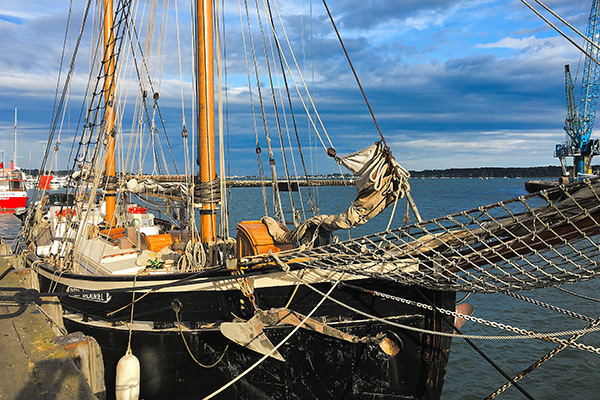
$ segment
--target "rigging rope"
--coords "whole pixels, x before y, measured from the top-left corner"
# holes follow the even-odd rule
[[[53,116],[55,115],[58,97],[59,91],[59,87],[62,74],[62,70],[66,48],[66,43],[71,24],[72,6],[72,0],[69,0],[69,9],[67,17],[65,33],[64,35],[61,56],[59,64],[59,72],[56,84],[52,113],[50,114]]]
[[[184,98],[184,89],[183,80],[182,65],[181,46],[180,42],[179,21],[178,14],[177,1],[174,2],[175,11],[176,31],[177,43],[178,59],[178,63],[180,79],[180,87],[181,103],[182,121],[182,125],[185,129],[186,125],[185,111]]]
[[[221,178],[219,182],[220,184],[221,219],[220,223],[221,237],[225,238],[229,238],[228,204],[227,197],[225,161],[224,131],[223,128],[223,113],[224,109],[223,96],[223,62],[221,52],[223,46],[221,36],[224,27],[221,27],[220,18],[222,12],[220,2],[216,0],[216,5],[215,24],[217,32],[216,37],[216,52],[218,83],[218,127],[219,149],[219,171]]]
[[[566,25],[589,44],[595,47],[599,50],[600,50],[600,46],[592,40],[583,34],[568,22],[561,17],[539,0],[533,0],[540,5],[563,23]],[[592,14],[594,15],[598,15],[598,11],[597,10]]]
[[[182,132],[184,164],[184,173],[186,177],[186,187],[191,187],[192,183],[192,169],[189,154],[190,150],[188,140],[188,133],[186,124],[184,92],[182,66],[182,60],[180,38],[179,23],[177,1],[174,1],[175,7],[176,31],[178,55],[178,63],[180,78],[181,114],[182,112]],[[191,195],[186,203],[186,208],[187,214],[191,216],[194,213],[193,208],[193,202],[190,201]],[[187,221],[187,227],[191,230],[193,230],[191,217],[184,220]]]
[[[564,349],[568,347],[568,344],[564,343],[556,347],[533,363],[528,367],[522,371],[511,380],[516,382],[524,378],[526,375],[545,363]],[[568,343],[573,343],[578,339],[587,333],[588,330],[597,326],[600,324],[600,318],[597,319],[585,326],[582,332],[575,334],[568,339]],[[509,381],[494,392],[487,396],[484,400],[492,400],[512,386],[513,382]]]
[[[359,87],[364,100],[367,106],[374,123],[376,127],[380,137],[385,146],[387,147],[385,140],[378,123],[376,119],[373,111],[367,98],[354,67],[351,61],[342,39],[328,6],[327,5],[326,0],[322,0],[323,3],[333,27],[337,36],[344,53],[357,83]]]
[[[517,293],[509,292],[503,292],[504,295],[510,296],[529,303],[561,313],[576,318],[589,322],[594,322],[595,319],[582,314],[578,313],[559,307],[534,299],[521,295]]]
[[[211,364],[203,364],[195,357],[188,344],[181,327],[182,325],[179,314],[180,310],[180,306],[174,309],[174,313],[175,312],[178,330],[186,349],[188,353],[194,362],[202,368],[209,369],[213,368],[219,364],[223,359],[227,352],[229,348],[229,342],[225,347],[222,354]]]
[[[290,78],[295,88],[301,102],[313,127],[315,132],[327,154],[329,155],[329,149],[334,147],[318,112],[317,111],[314,103],[297,62],[293,49],[289,41],[285,27],[281,19],[277,5],[275,1],[273,3],[275,7],[281,27],[297,71],[313,110],[318,121],[329,144],[329,148],[325,145],[311,116],[293,77],[291,69],[283,52],[277,36],[274,36],[275,41],[285,64],[290,73]],[[342,177],[345,186],[347,187],[347,182],[341,169],[341,167],[338,163],[338,168]],[[272,17],[270,21],[273,32],[275,32],[275,27]],[[348,190],[348,197],[351,202],[352,197]],[[350,230],[347,230],[348,236],[350,239]]]
[[[260,179],[264,211],[265,216],[269,216],[266,192],[266,185],[264,175],[264,171],[261,153],[262,153],[259,141],[254,102],[252,91],[252,87],[250,75],[250,71],[247,52],[245,34],[245,30],[243,25],[243,21],[240,0],[237,0],[240,19],[244,56],[247,74],[248,85],[251,108],[252,118],[256,143],[256,151],[259,174]],[[249,29],[249,34],[251,37],[252,33]]]
[[[69,69],[63,88],[61,99],[54,115],[47,146],[42,161],[40,170],[43,171],[47,168],[44,167],[51,147],[59,116],[64,105],[66,95],[69,91],[71,79],[74,69],[74,67],[85,26],[91,1],[87,1],[77,41],[73,52]],[[103,108],[100,104],[100,95],[104,93],[105,89],[103,88],[99,90],[99,85],[104,73],[100,71],[96,81],[96,85],[92,95],[92,105],[87,109],[86,116],[86,121],[81,137],[84,138],[86,126],[90,131],[89,140],[91,140],[93,127],[103,124],[103,120],[100,124],[96,124],[99,111]],[[115,27],[120,28],[124,19],[128,18],[128,10],[131,3],[127,1],[120,1],[114,19],[111,29],[114,33]],[[122,41],[119,34],[114,35],[114,42],[120,41],[116,49],[116,55],[120,52]],[[97,157],[98,152],[97,145],[89,161],[90,166]],[[23,229],[27,230],[31,222],[30,218],[34,213],[29,213],[28,218]],[[87,160],[88,149],[87,146],[82,160]],[[36,187],[34,197],[38,197],[40,193]],[[93,53],[93,59],[95,59],[99,45]],[[98,144],[98,139],[103,130],[99,130],[96,141]],[[74,168],[79,160],[74,156]],[[98,104],[94,106],[93,100],[98,98]],[[23,231],[23,237],[28,236],[27,232]],[[118,21],[117,19],[118,14],[122,16]],[[90,86],[89,84],[86,90],[86,95]],[[117,56],[112,54],[109,58],[115,57]],[[33,208],[34,202],[30,202]],[[91,74],[89,79],[88,84],[91,80]],[[75,147],[71,146],[71,151]]]
[[[557,287],[555,288],[565,293],[581,298],[591,301],[596,302],[600,302],[600,299],[595,298],[588,296],[582,295],[572,291],[565,289],[561,287]]]
[[[190,73],[192,78],[192,84],[193,88],[191,104],[191,112],[193,116],[196,116],[196,100],[199,96],[196,72],[197,52],[197,46],[191,46],[191,55],[194,62],[190,64],[191,69]],[[194,190],[193,189],[187,206],[190,222],[189,226],[191,231],[193,240],[195,240],[199,232],[196,223],[196,210],[194,206],[196,202]],[[197,16],[194,9],[195,5],[194,1],[190,1],[190,12],[193,17],[190,20],[190,43],[195,43],[197,22],[196,20]],[[197,149],[196,134],[197,124],[193,122],[191,131],[192,143],[191,142],[192,156],[188,155],[190,162],[190,173],[193,169],[193,149]],[[193,187],[194,183],[192,178],[190,175],[190,183]]]
[[[556,31],[573,45],[584,54],[591,60],[598,65],[600,65],[600,62],[586,51],[570,38],[562,31],[551,22],[543,16],[528,3],[524,0],[520,1],[529,8],[544,21]]]
[[[284,168],[290,201],[294,226],[297,226],[299,222],[297,209],[294,201],[293,192],[291,189],[291,182],[283,136],[274,85],[271,72],[270,63],[267,54],[268,53],[261,24],[261,34],[263,34],[263,44],[266,60],[272,98],[276,121],[276,125],[280,144],[282,160],[283,160]],[[271,35],[269,35],[269,45],[274,65],[275,64],[275,56],[271,39]],[[281,108],[282,107],[283,118],[287,129],[287,120],[285,116],[285,111],[282,100]],[[276,80],[279,87],[279,80],[277,68],[274,66]],[[255,0],[257,9],[257,13],[260,19],[258,0]],[[271,17],[271,23],[267,25],[266,29],[268,34],[270,26],[273,26]],[[262,3],[265,14],[267,8],[263,0]],[[277,34],[273,28],[271,32],[274,38]]]
[[[296,71],[301,80],[309,101],[312,107],[312,109],[329,144],[329,147],[334,147],[317,110],[312,97],[305,82],[291,45],[284,25],[276,2],[273,2],[282,30],[292,58],[296,67]],[[285,54],[282,49],[281,53],[285,64],[290,74],[290,78],[301,102],[319,140],[323,148],[327,151],[328,145],[327,147],[318,131],[317,127],[300,92],[300,91],[293,78],[293,74],[285,56]],[[276,39],[277,46],[281,49],[281,43]]]
[[[227,64],[227,46],[225,22],[225,0],[221,0],[221,10],[224,10],[221,14],[221,21],[223,41],[223,60],[224,58],[223,68],[225,92],[225,118],[226,122],[225,133],[227,140],[226,146],[227,158],[226,156],[227,164],[227,175],[223,175],[223,177],[227,176],[231,176],[231,165],[230,142],[229,109],[229,102],[228,91],[229,86]],[[227,236],[229,236],[229,219],[231,210],[228,206],[225,213],[227,226]],[[231,199],[231,187],[227,187],[223,184],[223,192],[227,192]]]
[[[295,117],[288,83],[286,74],[281,57],[280,48],[276,46],[278,53],[283,78],[291,116],[299,154],[307,186],[308,197],[313,215],[317,215],[317,209],[312,194],[313,191],[311,182],[309,178],[303,153]],[[269,13],[272,21],[270,3],[266,3],[269,5]],[[294,170],[297,177],[295,161],[294,159]],[[302,217],[306,220],[306,214]],[[300,201],[302,202],[302,196],[300,196]],[[304,206],[302,203],[303,212],[304,212]],[[298,187],[300,185],[297,178]],[[290,149],[292,146],[290,140]],[[289,139],[289,133],[288,135],[288,141]]]
[[[148,81],[149,87],[153,95],[154,105],[155,109],[159,116],[159,120],[161,124],[162,131],[171,156],[171,159],[175,169],[175,173],[178,174],[178,168],[174,156],[172,148],[162,115],[161,109],[158,103],[158,92],[156,92],[151,78],[149,74],[149,70],[147,64],[146,59],[149,55],[144,56],[144,52],[142,49],[137,30],[134,21],[130,21],[130,29],[127,29],[128,35],[131,45],[134,60],[136,60],[133,41],[131,35],[131,31],[133,31],[142,63],[143,69],[146,72],[145,77]],[[146,117],[148,121],[148,126],[152,126],[154,118],[150,119],[144,96],[143,99],[146,112]],[[136,61],[135,64],[138,81],[140,84],[140,89],[143,90],[141,84],[142,80],[139,67]],[[156,132],[151,132],[152,136]],[[165,168],[167,164],[165,160]],[[160,148],[160,149],[162,153],[162,148]]]
[[[269,163],[271,171],[273,199],[273,206],[275,210],[275,217],[279,219],[281,222],[285,223],[285,218],[283,214],[280,196],[277,183],[277,175],[275,167],[275,162],[271,145],[271,140],[268,131],[265,111],[260,82],[256,56],[250,20],[248,8],[247,0],[244,0],[248,28],[254,65],[257,87],[260,103],[264,129],[268,151]],[[264,35],[262,32],[262,25],[259,14],[258,20],[261,29],[261,33],[264,43]],[[267,57],[266,50],[265,52],[265,57]],[[257,6],[257,13],[259,12]]]
[[[285,69],[283,63],[280,46],[276,46],[279,63],[279,66],[281,70],[292,120],[299,153],[302,163],[305,179],[307,183],[307,192],[313,215],[316,215],[316,208],[312,196],[312,190],[310,180],[306,168],[295,117],[288,83]],[[276,42],[278,41],[273,18],[270,2],[267,0],[266,5],[268,12],[271,29]],[[290,196],[292,203],[292,208],[294,212],[294,217],[295,225],[297,225],[295,213],[296,209],[293,203],[293,192],[289,186],[290,184],[289,174],[287,171],[287,163],[286,165],[286,171]],[[285,117],[285,109],[280,88],[280,96],[282,105],[284,112],[284,118],[288,140],[291,150],[292,146],[287,121]],[[300,187],[296,165],[293,151],[290,151],[292,159],[296,180],[296,184]],[[303,198],[301,194],[299,197],[303,214],[303,219],[306,219],[306,213],[304,208]],[[272,43],[271,45],[271,50],[273,54]],[[265,3],[263,0],[263,7],[265,7]]]
[[[92,0],[87,0],[79,32],[72,55],[67,76],[66,76],[58,106],[54,108],[53,116],[47,144],[44,154],[41,161],[40,171],[44,171],[50,149],[51,149],[53,140],[61,109],[64,106],[65,100],[71,80],[80,45]],[[64,53],[65,44],[63,44],[63,51]],[[24,227],[28,226],[27,222],[24,226]],[[66,40],[66,32],[65,34],[65,42]],[[69,15],[69,21],[70,19],[70,13]]]

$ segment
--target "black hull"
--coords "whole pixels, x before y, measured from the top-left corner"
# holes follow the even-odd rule
[[[386,355],[376,343],[352,343],[303,329],[298,330],[279,350],[286,362],[269,358],[253,371],[216,398],[226,399],[362,399],[366,398],[389,399],[438,399],[441,393],[450,347],[450,338],[414,332],[366,319],[327,299],[312,317],[340,330],[361,337],[385,333],[401,344],[401,352],[395,356]],[[227,383],[257,361],[262,355],[235,344],[223,336],[218,328],[220,322],[233,320],[233,314],[248,320],[253,314],[253,307],[237,289],[222,292],[206,291],[151,293],[135,304],[135,319],[148,321],[147,328],[134,330],[132,336],[132,351],[141,361],[141,399],[181,399],[202,398]],[[60,299],[67,314],[65,323],[69,331],[81,331],[97,339],[103,351],[108,399],[114,396],[115,366],[127,347],[128,333],[121,322],[129,321],[130,307],[107,318],[105,314],[131,302],[131,292],[114,293],[107,304],[65,296]],[[342,285],[332,293],[333,297],[361,310],[405,325],[432,330],[450,332],[451,328],[440,316],[391,300],[385,299]],[[353,285],[423,302],[430,302],[439,307],[454,309],[455,293],[420,290],[384,281],[365,279],[352,281]],[[256,301],[262,309],[285,306],[296,286],[275,286],[255,290]],[[322,297],[301,284],[288,308],[307,315]],[[174,326],[176,315],[171,306],[175,301],[182,304],[181,319],[189,329],[184,334],[192,353],[201,363],[212,364],[227,350],[221,362],[212,368],[199,367],[189,355],[180,333]],[[265,328],[266,335],[276,345],[291,331],[291,327]],[[40,274],[41,291],[49,290],[51,281]],[[328,282],[315,285],[325,292],[331,286]],[[66,287],[59,283],[55,291],[67,291]]]
[[[558,180],[533,180],[531,181],[525,181],[525,187],[526,191],[530,193],[536,193],[544,190],[545,192],[544,196],[551,200],[563,200],[567,197],[567,193],[571,193],[581,187],[577,185],[568,185],[568,182],[564,182],[567,187],[562,186],[561,182]]]
[[[557,187],[559,184],[558,180],[549,181],[547,180],[532,180],[525,182],[525,188],[528,193],[535,193],[547,189],[551,189]]]

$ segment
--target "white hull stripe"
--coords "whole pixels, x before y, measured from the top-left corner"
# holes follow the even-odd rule
[[[151,282],[137,280],[136,285],[140,292],[151,290],[153,286],[174,285],[169,287],[162,287],[153,291],[163,293],[203,291],[215,291],[240,290],[237,279],[244,278],[250,282],[256,289],[296,285],[299,281],[292,275],[301,276],[304,281],[312,284],[342,279],[347,280],[365,279],[367,276],[351,275],[318,269],[306,269],[301,271],[277,272],[256,276],[238,276],[216,280],[204,278],[197,278],[183,283],[176,279],[162,279]],[[82,275],[82,279],[60,276],[60,273],[53,274],[43,268],[35,267],[38,273],[48,279],[70,287],[86,290],[95,290],[99,291],[132,288],[134,279],[121,281],[104,281],[87,279]]]

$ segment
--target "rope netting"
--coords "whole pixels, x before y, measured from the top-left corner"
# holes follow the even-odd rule
[[[541,192],[505,201],[354,239],[306,250],[298,249],[278,253],[279,259],[291,268],[317,268],[391,280],[404,284],[413,284],[437,290],[473,292],[494,292],[520,290],[562,285],[594,278],[600,271],[600,179],[596,178],[565,186],[561,185]],[[265,256],[255,256],[242,261],[247,265],[265,262]]]

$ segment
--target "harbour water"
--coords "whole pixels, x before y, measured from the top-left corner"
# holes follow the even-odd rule
[[[424,220],[526,194],[524,187],[525,179],[414,179],[410,180],[413,196]],[[600,399],[600,355],[571,348],[567,348],[525,377],[519,384],[535,399]],[[550,332],[579,329],[588,324],[583,321],[521,301],[503,294],[472,294],[467,301],[475,306],[475,316],[536,332]],[[454,339],[442,399],[483,399],[507,381],[462,339]],[[522,340],[476,340],[475,344],[512,377],[554,348],[556,344],[534,339]],[[264,213],[261,188],[232,188],[230,192],[230,225],[232,232],[236,222],[251,219],[259,219]],[[521,294],[595,318],[600,315],[600,303],[575,297],[554,288],[522,292]],[[336,213],[345,209],[354,196],[354,188],[336,187],[320,187],[313,196],[319,203],[321,213]],[[388,223],[392,209],[388,209],[373,221],[352,231],[353,237],[384,230]],[[599,283],[596,279],[586,282],[564,286],[568,290],[600,299]],[[477,335],[507,335],[509,332],[468,321],[463,328],[463,333]],[[12,238],[18,231],[18,221],[12,215],[0,215],[0,235]],[[396,227],[403,224],[406,207],[404,202],[399,202],[391,226]],[[600,333],[589,333],[581,338],[579,342],[600,348]],[[497,398],[504,399],[520,399],[525,397],[513,387]],[[305,208],[309,209],[308,197],[304,196],[302,200]],[[282,202],[289,204],[286,194],[282,194]],[[340,240],[345,239],[345,233],[340,233]],[[296,205],[300,207],[300,199],[296,197]],[[459,293],[457,299],[463,298],[464,294]],[[267,196],[270,204],[270,191]]]

